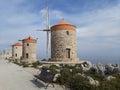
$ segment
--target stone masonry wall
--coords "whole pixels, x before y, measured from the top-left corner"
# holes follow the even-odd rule
[[[57,31],[52,31],[51,34],[51,60],[56,61],[76,61],[77,60],[77,56],[76,43],[76,31],[74,30],[55,30]],[[70,58],[66,58],[66,49],[69,48],[70,50]]]
[[[12,55],[13,59],[21,59],[22,55],[22,46],[13,46],[12,49]],[[16,55],[17,53],[17,57]]]
[[[22,61],[29,62],[36,62],[36,43],[23,43],[23,53],[22,53],[23,55],[22,59],[24,60]],[[27,58],[26,54],[28,53],[28,58]]]

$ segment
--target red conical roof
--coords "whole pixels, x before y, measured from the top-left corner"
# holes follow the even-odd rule
[[[67,24],[72,25],[63,19],[61,21],[56,24],[56,25]]]
[[[13,46],[22,46],[22,44],[18,42],[12,45]]]
[[[59,22],[59,23],[51,27],[51,29],[52,31],[57,30],[76,30],[76,27],[73,25],[69,23],[63,19]]]
[[[35,39],[30,36],[28,38],[21,40],[24,42],[35,43],[36,43],[36,39]]]

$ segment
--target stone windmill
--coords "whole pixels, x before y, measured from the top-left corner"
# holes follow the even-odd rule
[[[76,41],[76,27],[73,25],[69,23],[63,19],[57,24],[53,26],[50,29],[49,26],[49,14],[48,5],[48,1],[46,0],[46,29],[42,30],[39,31],[46,31],[47,33],[47,38],[46,42],[47,40],[46,46],[47,44],[47,53],[48,55],[48,50],[50,43],[49,45],[49,40],[51,39],[51,56],[50,61],[57,62],[55,61],[60,62],[77,62],[80,60],[77,57]],[[49,35],[50,35],[51,32],[51,38],[50,37]]]
[[[22,52],[22,61],[25,62],[32,63],[36,62],[36,47],[37,49],[36,44],[37,40],[33,38],[30,36],[22,40],[23,45]]]
[[[73,25],[69,23],[63,19],[64,20],[62,20],[57,24],[52,26],[51,29],[51,61],[64,62],[78,62],[79,60],[77,57],[76,41],[76,27]]]
[[[12,45],[12,58],[15,59],[19,59],[20,60],[22,56],[22,44],[18,42]]]

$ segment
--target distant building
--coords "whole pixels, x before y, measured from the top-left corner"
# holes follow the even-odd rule
[[[0,59],[4,58],[3,57],[3,56],[0,52]]]
[[[29,37],[22,40],[23,45],[22,52],[22,60],[23,62],[27,62],[31,63],[36,62],[36,39],[35,39],[30,36]]]
[[[3,53],[1,55],[2,58],[7,59],[11,57],[12,57],[12,51],[7,49],[6,47],[3,51]]]
[[[50,59],[51,61],[66,62],[78,62],[79,60],[77,57],[76,41],[76,27],[73,25],[72,25],[66,21],[65,20],[61,20],[59,23],[51,27],[51,59]]]
[[[12,45],[12,58],[15,59],[21,59],[22,55],[22,44],[18,42]]]

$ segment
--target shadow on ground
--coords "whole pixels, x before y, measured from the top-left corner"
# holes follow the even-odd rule
[[[31,82],[39,88],[43,88],[44,87],[45,89],[45,85],[41,82],[37,80],[37,81],[34,79],[29,81],[31,81]]]

